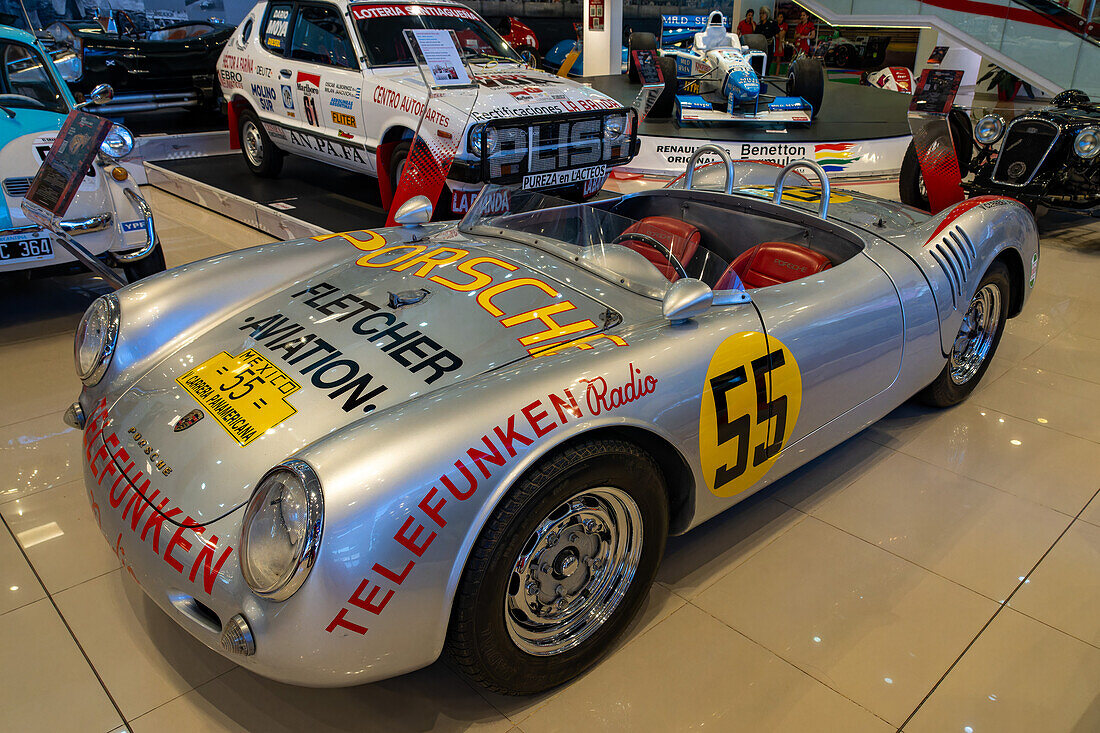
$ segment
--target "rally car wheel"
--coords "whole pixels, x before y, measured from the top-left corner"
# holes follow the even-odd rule
[[[641,32],[632,32],[628,38],[628,49],[631,53],[635,50],[654,50],[658,48],[656,38],[654,34]],[[628,79],[630,83],[636,84],[640,82],[636,66],[633,60],[632,54],[628,54]]]
[[[395,192],[399,184],[400,179],[405,167],[411,147],[411,141],[405,140],[396,144],[392,150],[390,156],[388,172],[389,172],[391,186]]]
[[[910,142],[903,157],[899,178],[899,196],[902,203],[926,211],[930,211],[930,206],[925,185],[914,145]]]
[[[165,270],[166,266],[163,250],[160,244],[157,244],[151,252],[143,258],[132,263],[122,265],[128,283],[132,283]]]
[[[812,106],[811,118],[815,118],[820,110],[823,97],[825,78],[825,72],[822,63],[818,60],[803,56],[794,60],[790,66],[788,73],[787,95],[802,98]]]
[[[938,407],[947,407],[959,403],[971,393],[987,370],[1001,339],[1007,318],[1010,295],[1010,282],[1008,270],[1002,262],[995,262],[985,274],[967,308],[958,334],[953,343],[947,364],[934,382],[923,390],[920,397],[927,404]]]
[[[487,522],[465,568],[453,608],[445,648],[446,659],[474,683],[503,694],[531,694],[547,690],[579,675],[606,653],[639,611],[655,575],[667,538],[668,506],[662,474],[653,460],[634,445],[616,440],[590,440],[567,448],[541,461],[506,497]]]
[[[650,111],[649,116],[656,118],[666,118],[672,115],[678,87],[678,83],[676,75],[676,62],[672,57],[658,57],[658,65],[665,83],[664,88]]]
[[[283,163],[284,153],[275,146],[254,113],[247,109],[239,114],[239,138],[242,152],[247,166],[255,174],[262,177],[276,177],[280,173]]]

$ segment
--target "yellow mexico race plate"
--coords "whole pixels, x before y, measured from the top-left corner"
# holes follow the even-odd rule
[[[740,332],[725,339],[712,357],[702,392],[699,435],[701,464],[709,489],[719,497],[730,497],[745,491],[761,480],[774,464],[789,441],[800,411],[802,392],[800,371],[794,357],[786,346],[773,337],[767,338],[760,332]]]
[[[300,389],[300,385],[255,350],[250,349],[236,356],[223,351],[182,375],[176,381],[211,414],[228,434],[242,446],[246,446],[262,434],[296,413],[296,409],[284,398]]]

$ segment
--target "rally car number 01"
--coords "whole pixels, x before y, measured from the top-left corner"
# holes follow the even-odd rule
[[[701,463],[708,487],[716,496],[729,497],[741,493],[761,479],[776,461],[792,434],[800,409],[802,387],[799,369],[791,352],[778,340],[758,332],[740,332],[724,340],[711,359],[703,389],[699,434]]]

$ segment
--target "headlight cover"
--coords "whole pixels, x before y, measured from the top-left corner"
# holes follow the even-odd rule
[[[992,144],[999,140],[1003,133],[1005,128],[1004,120],[998,115],[993,114],[984,116],[977,124],[974,131],[975,137],[980,143],[987,144]]]
[[[320,483],[313,469],[305,461],[291,460],[268,471],[258,484],[246,509],[242,527],[240,562],[244,578],[254,593],[269,600],[280,602],[289,599],[304,583],[317,557],[322,533],[324,508]]]
[[[1083,159],[1093,159],[1100,151],[1100,130],[1094,127],[1090,127],[1081,130],[1076,136],[1073,144],[1074,152]]]
[[[614,139],[622,136],[626,126],[626,122],[625,117],[619,116],[609,116],[605,118],[604,127],[604,136],[610,139]]]
[[[470,129],[469,136],[469,150],[476,156],[482,156],[482,133],[485,128],[485,125],[475,125]],[[490,154],[496,152],[497,146],[497,134],[495,128],[489,128],[486,133],[486,145]]]
[[[100,150],[103,154],[113,159],[120,159],[126,156],[133,150],[134,144],[134,139],[132,133],[125,127],[118,124],[114,124],[101,145]]]
[[[120,320],[118,300],[112,293],[99,298],[86,310],[77,328],[74,343],[74,357],[77,374],[85,385],[93,386],[101,380],[109,365],[113,356],[118,338]]]

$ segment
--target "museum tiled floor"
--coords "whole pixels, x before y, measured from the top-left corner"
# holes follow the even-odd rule
[[[1099,731],[1100,727],[1100,330],[1100,222],[1051,216],[1043,221],[1043,249],[1036,292],[1024,315],[1010,322],[992,369],[972,399],[949,411],[931,411],[909,404],[793,475],[683,537],[673,538],[643,616],[614,653],[584,677],[546,696],[517,700],[478,693],[441,664],[403,677],[357,688],[322,690],[289,687],[254,676],[201,646],[160,612],[123,573],[91,517],[78,479],[77,436],[60,418],[80,387],[72,366],[71,333],[82,311],[100,289],[89,276],[4,285],[0,293],[0,543],[0,729],[24,731],[391,730],[675,730],[695,728],[724,731]],[[266,241],[265,236],[167,195],[149,191],[170,265]]]

